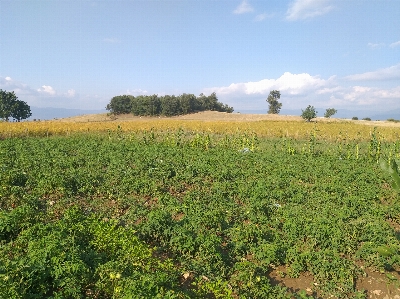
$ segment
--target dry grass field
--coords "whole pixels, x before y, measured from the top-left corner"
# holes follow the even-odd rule
[[[67,122],[92,122],[115,121],[133,121],[156,120],[164,119],[179,120],[215,121],[224,121],[245,122],[264,121],[268,120],[273,121],[290,121],[305,122],[300,116],[267,114],[252,114],[230,113],[211,111],[206,111],[197,113],[173,117],[140,117],[130,114],[126,114],[114,116],[111,116],[106,113],[102,114],[91,114],[72,117],[59,119],[56,121]],[[400,127],[400,123],[396,123],[387,121],[371,121],[343,119],[318,117],[312,121],[316,122],[325,122],[323,123],[341,122],[361,124],[372,126],[377,126]]]
[[[222,134],[253,133],[260,137],[268,137],[308,139],[311,133],[318,138],[329,141],[348,140],[360,141],[370,140],[374,129],[378,134],[379,139],[387,141],[396,141],[400,139],[400,123],[385,121],[371,121],[328,118],[319,117],[308,123],[299,116],[259,114],[224,113],[212,111],[198,113],[173,117],[140,117],[129,114],[121,115],[95,114],[72,117],[47,121],[33,121],[17,123],[0,122],[0,136],[3,137],[65,135],[76,132],[104,132],[118,130],[132,133],[152,130],[159,131],[174,131],[180,129],[190,131]]]

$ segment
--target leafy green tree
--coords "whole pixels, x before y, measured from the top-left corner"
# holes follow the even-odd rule
[[[23,119],[29,118],[32,114],[29,105],[25,102],[18,99],[14,92],[8,92],[0,89],[0,118],[9,121],[10,116],[11,117],[19,121]]]
[[[338,112],[337,111],[337,110],[333,108],[327,108],[325,113],[324,116],[325,118],[329,118]]]
[[[116,96],[112,98],[110,102],[106,107],[107,110],[114,114],[122,114],[131,113],[132,109],[132,102],[134,98],[132,95],[119,95],[121,96]]]
[[[280,111],[282,106],[282,103],[279,102],[280,96],[281,96],[280,91],[276,90],[271,90],[273,91],[270,91],[269,95],[266,101],[268,102],[269,106],[268,114],[279,114]]]
[[[30,107],[26,102],[19,100],[17,100],[13,107],[11,114],[11,116],[19,122],[23,119],[27,119],[28,118],[32,115]]]
[[[161,114],[167,116],[173,116],[181,114],[181,112],[179,100],[175,95],[169,96],[171,95],[167,95],[162,97],[161,98]]]
[[[309,105],[308,106],[304,111],[302,108],[302,112],[301,117],[309,122],[311,122],[309,121],[317,116],[317,112],[313,106]]]

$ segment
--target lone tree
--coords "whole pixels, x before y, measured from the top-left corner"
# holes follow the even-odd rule
[[[271,90],[273,91],[270,91],[269,95],[266,101],[268,102],[269,106],[268,114],[279,114],[280,111],[282,106],[282,103],[278,102],[281,96],[280,91],[276,90]]]
[[[309,121],[317,116],[317,112],[313,106],[309,105],[304,111],[302,108],[302,112],[301,117],[309,122],[311,122]]]
[[[24,119],[29,118],[32,114],[29,105],[25,102],[18,99],[14,92],[10,92],[4,91],[0,89],[0,118],[8,122],[10,117],[15,118],[18,122]]]
[[[325,118],[329,118],[338,112],[337,111],[337,110],[333,108],[327,108],[325,113],[324,116]]]

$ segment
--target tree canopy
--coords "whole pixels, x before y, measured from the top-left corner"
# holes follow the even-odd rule
[[[271,90],[273,91],[270,91],[269,95],[266,101],[268,102],[269,106],[268,114],[279,114],[280,110],[282,106],[282,103],[279,102],[280,96],[281,96],[280,91],[276,90]]]
[[[327,108],[325,113],[324,116],[325,118],[329,118],[338,112],[337,111],[337,110],[333,108]]]
[[[24,119],[29,118],[32,114],[29,105],[25,102],[18,99],[14,92],[8,92],[0,89],[0,118],[8,122],[10,117],[15,118],[18,122]]]
[[[208,96],[201,94],[197,97],[192,94],[185,94],[185,93],[179,96],[171,95],[160,96],[156,95],[142,95],[135,97],[131,95],[122,95],[113,97],[105,109],[109,110],[112,114],[132,113],[139,116],[153,116],[157,115],[170,116],[186,114],[208,110],[232,113],[234,109],[225,104],[219,102],[215,92]]]
[[[305,110],[302,110],[302,112],[301,117],[309,122],[312,119],[316,117],[318,112],[317,112],[313,106],[309,105],[308,106]]]

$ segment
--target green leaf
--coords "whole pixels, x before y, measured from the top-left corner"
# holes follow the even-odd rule
[[[376,250],[381,256],[388,257],[394,255],[396,252],[397,251],[388,246],[384,245],[377,247]]]

